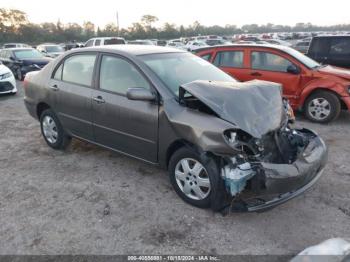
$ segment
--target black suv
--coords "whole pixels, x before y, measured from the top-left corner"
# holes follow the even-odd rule
[[[318,36],[313,38],[307,53],[307,56],[319,62],[324,64],[328,64],[341,67],[350,68],[350,35],[343,35],[341,36]]]

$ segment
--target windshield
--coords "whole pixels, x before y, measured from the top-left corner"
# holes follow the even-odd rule
[[[54,53],[63,52],[63,48],[62,47],[57,45],[58,46],[47,46],[45,47],[46,51],[46,52],[50,53]]]
[[[43,58],[44,56],[38,51],[34,49],[23,49],[25,50],[20,50],[14,51],[15,56],[19,59],[28,59]]]
[[[303,54],[296,50],[291,48],[288,48],[287,53],[288,53],[309,68],[316,68],[320,66],[321,65],[312,59]]]
[[[236,80],[210,63],[201,58],[189,53],[167,53],[165,54],[155,54],[139,56],[162,81],[175,95],[178,95],[178,90],[181,85],[187,83],[197,80],[206,80],[219,81],[236,82]]]

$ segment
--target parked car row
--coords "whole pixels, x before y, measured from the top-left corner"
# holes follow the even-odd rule
[[[342,69],[327,65],[322,65],[308,57],[293,49],[285,46],[257,45],[233,45],[229,46],[219,46],[200,49],[196,51],[197,55],[219,67],[233,77],[244,82],[256,79],[274,82],[282,84],[284,97],[288,99],[293,109],[303,111],[308,119],[312,121],[322,123],[329,122],[337,118],[341,109],[350,110],[350,70]]]

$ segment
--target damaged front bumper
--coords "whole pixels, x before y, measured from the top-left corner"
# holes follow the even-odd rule
[[[235,196],[231,206],[231,211],[244,211],[255,212],[267,210],[286,202],[291,199],[301,194],[310,188],[321,176],[327,160],[328,154],[326,145],[318,135],[312,131],[304,129],[301,131],[311,133],[313,137],[303,151],[299,153],[297,158],[293,163],[287,164],[266,163],[262,162],[257,165],[256,172],[254,176],[247,181],[245,190]]]

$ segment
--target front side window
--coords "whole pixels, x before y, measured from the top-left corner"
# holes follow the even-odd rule
[[[72,56],[65,60],[63,68],[62,79],[64,81],[69,82],[80,85],[91,86],[92,79],[94,66],[96,55],[94,54],[81,54]]]
[[[251,59],[252,69],[263,70],[272,71],[283,72],[287,72],[287,68],[293,64],[288,60],[278,55],[266,52],[262,52],[258,51],[259,52],[252,52],[251,55]]]
[[[243,51],[225,51],[221,52],[218,52],[216,56],[214,61],[214,65],[221,67],[225,67],[242,68],[243,66]]]
[[[121,94],[126,94],[128,88],[143,88],[150,89],[150,84],[132,64],[121,58],[110,56],[103,56],[102,58],[100,72],[100,89],[115,92]]]

